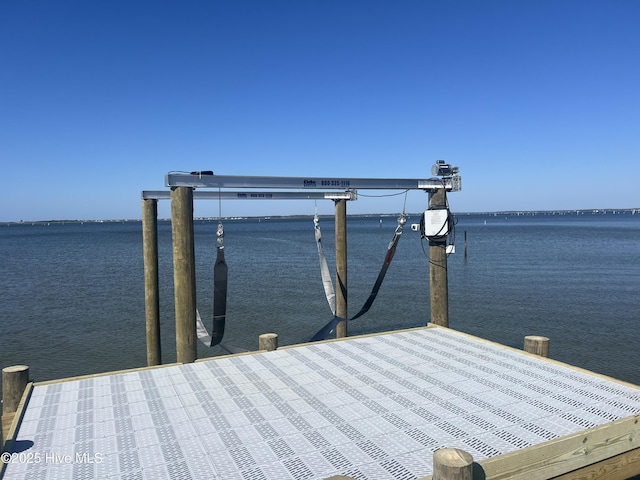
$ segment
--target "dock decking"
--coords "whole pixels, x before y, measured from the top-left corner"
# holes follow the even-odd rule
[[[4,480],[127,479],[325,479],[336,474],[362,479],[416,479],[432,474],[432,452],[442,447],[456,447],[471,453],[477,462],[640,414],[640,388],[443,328],[424,328],[279,349],[275,351],[209,359],[205,361],[65,381],[34,384],[15,437],[13,461],[5,467]]]

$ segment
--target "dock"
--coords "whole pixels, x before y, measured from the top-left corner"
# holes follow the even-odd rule
[[[422,328],[347,338],[175,364],[28,385],[5,444],[3,480],[79,479],[257,479],[428,479],[433,473],[433,453],[446,447],[462,450],[473,457],[473,479],[524,478],[628,478],[640,473],[640,387],[442,327],[430,325]]]

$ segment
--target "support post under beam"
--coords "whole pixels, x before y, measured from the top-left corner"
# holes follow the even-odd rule
[[[176,187],[171,193],[172,236],[173,240],[174,283],[176,331],[177,363],[190,363],[195,361],[197,357],[196,340],[196,299],[195,260],[193,214],[193,190],[189,187]]]
[[[142,200],[142,208],[143,212],[142,219],[145,298],[146,331],[147,353],[147,366],[161,365],[160,317],[159,308],[158,236],[157,227],[157,199]]]
[[[441,326],[448,327],[448,279],[446,245],[447,240],[445,236],[443,239],[429,240],[430,289],[431,318],[430,322]],[[429,208],[446,208],[446,193],[444,189],[440,189],[429,194]]]
[[[336,271],[336,316],[343,318],[348,318],[347,297],[348,290],[347,285],[347,223],[346,200],[337,200],[335,203],[335,225]],[[343,338],[347,336],[347,321],[341,321],[336,327],[336,338]]]

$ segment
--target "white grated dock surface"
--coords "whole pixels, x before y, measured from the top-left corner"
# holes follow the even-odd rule
[[[640,413],[640,390],[443,329],[430,328],[299,347],[183,365],[35,386],[16,439],[16,452],[4,475],[5,480],[127,479],[178,480],[203,479],[321,479],[340,474],[362,479],[413,479],[432,474],[432,452],[441,447],[458,447],[470,452],[477,461]]]

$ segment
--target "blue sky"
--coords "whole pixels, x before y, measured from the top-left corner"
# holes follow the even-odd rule
[[[628,0],[409,1],[304,0],[218,1],[33,0],[0,3],[0,156],[3,184],[0,194],[0,221],[51,219],[128,219],[141,217],[140,191],[164,188],[164,175],[170,171],[212,170],[222,175],[428,178],[434,161],[441,158],[460,167],[464,190],[448,196],[453,211],[474,211],[640,207],[637,183],[640,178],[640,2]],[[222,215],[313,214],[314,206],[307,202],[224,202]],[[401,212],[404,197],[361,198],[349,204],[349,213]],[[427,206],[424,192],[410,192],[406,210],[419,212]],[[218,215],[218,202],[197,202],[196,215]],[[160,202],[160,216],[169,216],[169,202]],[[332,204],[319,204],[320,213],[333,213]],[[390,192],[360,191],[368,196]]]

